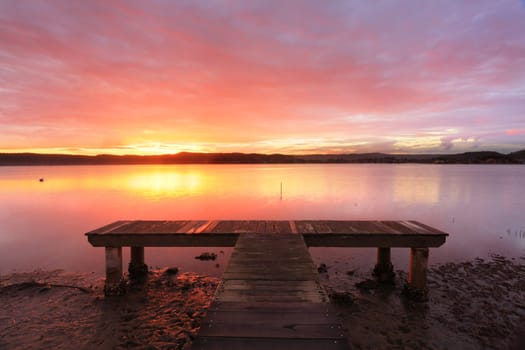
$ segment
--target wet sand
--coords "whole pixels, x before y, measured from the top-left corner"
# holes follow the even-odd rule
[[[169,274],[167,269],[151,271],[145,285],[131,284],[126,296],[109,298],[103,297],[103,278],[90,274],[74,274],[61,271],[38,271],[0,276],[0,349],[189,349],[200,322],[219,282],[217,278],[202,276],[192,273]],[[497,256],[486,261],[479,259],[472,261],[432,266],[429,272],[429,300],[425,302],[412,302],[402,295],[407,273],[398,270],[395,285],[378,285],[373,282],[355,285],[369,278],[368,274],[327,267],[327,272],[321,274],[321,280],[328,292],[346,293],[348,297],[343,303],[338,303],[339,313],[354,349],[522,349],[525,339],[519,337],[525,335],[525,258],[510,260]]]
[[[525,259],[511,260],[496,256],[486,261],[480,259],[459,263],[450,263],[432,266],[428,274],[428,302],[415,302],[406,298],[403,293],[407,275],[402,271],[396,271],[396,285],[377,285],[371,281],[360,288],[347,282],[343,291],[352,293],[353,302],[341,307],[341,316],[347,329],[350,341],[354,349],[525,349]],[[329,291],[341,291],[340,286],[344,279],[356,282],[366,280],[367,276],[341,276],[341,271],[324,277],[324,284]]]
[[[103,279],[84,274],[68,274],[61,271],[42,272],[38,271],[27,274],[15,274],[2,279],[2,286],[0,290],[0,349],[140,349],[183,349],[188,347],[197,331],[200,322],[218,284],[220,279],[200,276],[193,273],[169,274],[165,269],[151,272],[143,289],[140,284],[131,284],[126,295],[118,297],[104,298],[103,293]],[[83,290],[71,287],[78,286]]]

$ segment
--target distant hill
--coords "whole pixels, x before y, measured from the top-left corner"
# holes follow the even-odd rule
[[[455,154],[432,155],[426,154],[404,155],[377,153],[349,154],[327,154],[297,155],[242,153],[192,153],[186,152],[170,155],[160,155],[148,156],[126,155],[122,156],[114,155],[98,155],[94,156],[76,155],[24,153],[0,153],[0,166],[31,165],[98,165],[121,164],[250,164],[271,163],[275,164],[282,163],[410,163],[443,164],[525,164],[525,150],[506,154],[486,151]]]
[[[509,156],[521,163],[525,164],[525,150],[521,150],[521,151],[514,152],[509,154]]]

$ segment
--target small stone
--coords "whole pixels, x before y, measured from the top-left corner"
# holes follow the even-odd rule
[[[328,268],[326,264],[325,263],[321,263],[317,269],[318,271],[318,273],[326,273],[328,272]]]
[[[365,290],[370,290],[375,289],[379,287],[379,283],[375,280],[367,279],[367,280],[360,282],[356,283],[355,286],[360,289]]]
[[[336,304],[351,304],[354,302],[353,297],[349,292],[343,291],[334,291],[330,293],[329,292],[329,297],[332,302]]]
[[[216,260],[217,256],[217,254],[215,253],[205,252],[199,255],[194,258],[203,261],[212,260],[212,261]]]
[[[178,267],[170,267],[172,268],[168,268],[165,272],[166,274],[171,275],[176,275],[179,271]]]

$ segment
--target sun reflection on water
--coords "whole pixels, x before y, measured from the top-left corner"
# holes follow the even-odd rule
[[[168,172],[164,171],[153,172],[149,171],[129,174],[127,178],[123,179],[122,183],[126,190],[138,194],[145,197],[154,198],[178,197],[201,193],[206,191],[206,187],[210,185],[210,179],[206,179],[202,173],[194,172],[180,172],[172,171]]]

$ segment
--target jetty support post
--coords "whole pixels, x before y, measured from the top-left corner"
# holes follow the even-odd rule
[[[125,283],[123,279],[122,270],[122,247],[110,247],[106,246],[105,249],[106,271],[106,278],[105,285],[104,289],[105,295],[109,296],[114,295],[120,295],[124,293],[125,289]]]
[[[128,271],[131,277],[142,277],[147,274],[148,270],[147,266],[144,259],[144,247],[131,247],[130,262],[128,267]]]
[[[391,262],[391,247],[377,247],[377,262],[375,266],[373,271],[373,275],[377,277],[380,282],[392,282],[395,275],[393,271],[393,266]]]
[[[426,299],[428,294],[427,283],[427,272],[429,252],[429,248],[411,248],[410,269],[408,277],[408,281],[407,290],[410,296],[414,297],[417,299]]]

